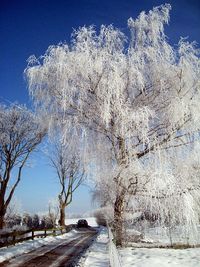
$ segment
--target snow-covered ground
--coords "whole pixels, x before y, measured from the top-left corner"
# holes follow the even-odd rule
[[[102,228],[97,238],[94,242],[89,248],[86,252],[81,258],[78,263],[77,266],[84,267],[109,267],[109,260],[108,241],[108,233],[106,228]]]
[[[121,256],[122,266],[125,267],[200,267],[200,248],[182,249],[172,249],[150,248],[125,248],[119,250]]]
[[[77,234],[77,230],[75,230],[70,231],[70,232],[60,236],[56,236],[56,237],[51,236],[44,238],[38,238],[34,240],[30,240],[22,242],[23,243],[18,243],[14,246],[4,247],[5,248],[0,248],[0,262],[2,262],[16,256],[23,255],[21,254],[27,253],[36,249],[42,246],[47,245],[53,242],[57,242],[63,240],[75,238]],[[94,227],[98,226],[96,222],[95,218],[91,217],[89,218],[85,218],[88,222],[89,225]],[[80,219],[70,219],[66,220],[67,225],[68,224],[74,224]]]
[[[134,243],[133,247],[129,247],[121,249],[119,251],[121,259],[121,263],[123,267],[192,267],[200,267],[200,248],[180,249],[147,248],[141,248],[135,247],[139,244]],[[109,267],[109,256],[108,233],[106,228],[102,228],[98,235],[96,239],[93,243],[85,253],[80,259],[77,266],[84,267]],[[26,253],[42,246],[54,242],[60,242],[63,238],[63,241],[67,239],[71,239],[75,238],[77,233],[76,230],[73,230],[68,233],[61,236],[53,237],[39,238],[34,240],[30,240],[22,243],[16,244],[16,246],[11,246],[8,248],[0,248],[0,262],[12,258],[12,257]],[[159,229],[152,228],[147,231],[146,239],[152,240],[153,244],[167,244],[169,239],[166,237],[164,237]],[[97,226],[95,218],[79,218],[82,219],[86,219],[90,226],[96,227]],[[80,219],[78,218],[74,219],[68,219],[66,224],[74,224]],[[144,243],[142,244],[139,245],[145,245]]]
[[[130,247],[119,249],[122,265],[124,267],[183,267],[200,267],[200,248],[177,249],[165,248],[155,248],[155,246],[163,246],[170,245],[170,240],[166,230],[159,227],[154,228],[150,228],[145,231],[145,236],[143,242],[146,240],[147,243],[129,243]],[[187,238],[183,235],[181,235],[182,232],[179,226],[173,230],[173,237],[172,239],[173,243],[186,244]],[[195,239],[197,243],[200,243],[200,227],[198,227],[199,233],[198,235],[197,233]],[[132,231],[134,234],[134,230],[130,230],[130,236]]]

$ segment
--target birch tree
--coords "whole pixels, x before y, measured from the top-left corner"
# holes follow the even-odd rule
[[[5,215],[11,200],[17,187],[20,182],[22,174],[22,171],[31,153],[35,150],[37,146],[42,140],[45,134],[45,126],[41,126],[40,122],[35,115],[22,106],[18,106],[14,105],[8,107],[1,105],[0,108],[0,229],[3,229],[4,223]]]
[[[128,25],[130,32],[130,39],[118,29],[111,26],[102,25],[98,34],[93,26],[80,28],[73,32],[71,45],[61,44],[49,47],[44,56],[38,59],[33,56],[29,58],[29,64],[26,70],[30,92],[39,110],[48,113],[57,118],[65,111],[66,121],[73,119],[84,135],[88,149],[97,155],[98,160],[104,160],[105,151],[110,154],[111,162],[109,171],[112,175],[112,180],[115,184],[114,217],[115,232],[117,245],[122,245],[122,221],[126,196],[132,196],[140,194],[140,189],[149,183],[148,172],[145,176],[144,170],[149,162],[156,157],[155,163],[159,157],[160,151],[175,151],[182,147],[188,147],[197,140],[200,123],[200,110],[199,106],[200,94],[199,90],[200,78],[199,50],[194,42],[190,43],[185,39],[181,38],[177,46],[171,46],[164,32],[164,25],[169,23],[169,12],[171,7],[168,3],[155,8],[147,13],[143,12],[134,20],[133,18],[128,19]],[[151,173],[157,170],[154,163],[151,167]],[[101,143],[101,150],[97,149]],[[176,152],[169,155],[176,156]]]

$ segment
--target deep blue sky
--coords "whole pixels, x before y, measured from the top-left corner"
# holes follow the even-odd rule
[[[171,18],[169,26],[166,26],[166,33],[171,44],[176,44],[181,36],[188,36],[190,41],[195,40],[200,44],[200,0],[172,0],[174,1],[150,0],[76,0],[0,0],[0,98],[0,102],[8,100],[12,102],[16,101],[30,105],[26,83],[23,76],[23,72],[26,66],[26,61],[29,56],[34,54],[38,57],[44,53],[49,45],[58,43],[61,41],[69,41],[72,29],[80,26],[94,24],[97,28],[102,24],[112,24],[123,31],[127,31],[127,20],[130,16],[134,18],[143,10],[147,11],[153,7],[161,4],[167,2],[172,5]],[[58,185],[55,178],[55,175],[47,165],[47,162],[41,154],[35,157],[35,167],[25,171],[23,180],[16,193],[17,198],[23,202],[23,208],[32,212],[45,209],[48,199],[56,196],[58,189]],[[85,211],[91,208],[90,203],[89,190],[83,187],[76,194],[74,204],[72,204],[71,211],[78,212],[82,210]],[[39,161],[36,157],[42,157]]]

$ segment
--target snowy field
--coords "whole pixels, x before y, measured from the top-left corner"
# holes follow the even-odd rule
[[[128,248],[119,249],[122,265],[124,267],[200,267],[200,248],[177,249],[165,248],[155,248],[155,246],[163,246],[170,245],[169,237],[164,229],[158,227],[156,228],[150,228],[146,231],[144,240],[148,243],[130,243]],[[173,242],[185,243],[186,238],[180,234],[181,232],[177,226],[173,233]],[[199,232],[196,236],[196,240],[200,242],[200,227],[198,227]]]
[[[84,218],[86,217],[79,217],[81,218],[76,218],[72,219],[74,218],[70,219],[66,219],[66,225],[72,224],[76,224],[77,223],[79,219],[86,219],[89,225],[89,226],[94,227],[98,227],[98,223],[97,225],[96,220],[94,217]]]
[[[78,231],[74,230],[70,231],[70,232],[60,236],[56,236],[56,237],[51,236],[44,238],[38,238],[34,240],[30,240],[19,243],[14,246],[0,248],[0,262],[2,262],[11,258],[14,257],[27,253],[36,249],[42,246],[50,244],[50,243],[68,239],[72,239],[76,237]],[[85,218],[88,222],[89,225],[94,227],[98,226],[96,222],[95,218],[91,217],[89,218]],[[67,224],[74,224],[79,220],[77,219],[68,219],[70,220],[66,220]]]
[[[189,240],[191,243],[189,244],[200,244],[200,224],[197,228],[197,231],[191,240],[187,238],[187,234],[184,234],[184,230],[179,227],[176,227],[176,228],[172,230],[171,241],[170,238],[169,232],[167,228],[158,227],[142,229],[136,229],[138,230],[132,229],[126,229],[127,235],[131,241],[131,236],[133,236],[137,234],[144,233],[143,243],[139,243],[128,242],[129,247],[130,246],[139,247],[145,246],[143,247],[162,246],[170,246],[172,240],[172,244],[187,244]]]
[[[125,267],[200,267],[200,248],[182,249],[170,249],[148,248],[125,248],[119,250],[121,256],[122,266]]]

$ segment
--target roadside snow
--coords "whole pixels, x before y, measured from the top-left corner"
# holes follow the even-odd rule
[[[102,228],[97,238],[94,242],[89,248],[86,252],[81,258],[78,263],[77,266],[82,267],[109,267],[109,260],[108,241],[108,233],[106,228]]]
[[[13,257],[15,257],[34,250],[42,246],[47,245],[50,243],[55,242],[55,244],[61,241],[61,240],[65,240],[70,238],[74,238],[77,234],[77,230],[73,230],[69,232],[60,236],[53,237],[51,236],[44,238],[38,238],[34,240],[30,240],[20,243],[19,243],[14,246],[0,248],[0,262],[2,262],[6,260],[8,260]]]
[[[121,256],[122,266],[125,267],[161,267],[159,266],[166,267],[200,267],[200,248],[180,249],[170,249],[150,248],[125,248],[119,250]]]

